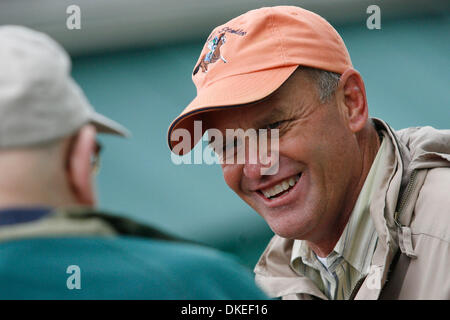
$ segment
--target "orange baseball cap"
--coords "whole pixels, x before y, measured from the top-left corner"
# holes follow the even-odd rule
[[[245,13],[214,29],[208,38],[193,71],[192,78],[197,90],[197,96],[172,123],[168,130],[168,143],[171,151],[179,141],[170,141],[174,130],[181,128],[186,129],[193,135],[194,121],[199,119],[200,114],[223,108],[237,107],[261,100],[277,90],[300,65],[317,68],[341,74],[353,66],[345,44],[339,34],[325,19],[310,11],[295,6],[277,6],[257,9]],[[192,140],[191,148],[199,141]],[[182,148],[180,155],[186,150]]]

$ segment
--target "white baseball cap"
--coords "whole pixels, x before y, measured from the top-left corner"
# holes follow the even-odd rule
[[[84,125],[90,123],[94,125],[98,132],[116,134],[125,137],[129,136],[129,131],[118,123],[96,112],[90,104],[80,88],[71,77],[71,63],[70,58],[63,48],[46,34],[21,26],[0,26],[0,148],[15,147],[32,145],[64,137],[73,134]]]

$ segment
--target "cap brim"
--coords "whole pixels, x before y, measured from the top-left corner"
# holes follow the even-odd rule
[[[203,89],[197,96],[172,123],[168,130],[168,144],[171,151],[177,143],[172,143],[171,139],[173,132],[177,129],[187,129],[190,133],[193,140],[193,122],[202,113],[213,111],[226,108],[245,107],[245,105],[264,99],[278,89],[298,67],[297,65],[283,67],[264,70],[252,73],[237,75],[220,80]],[[191,149],[199,141],[191,140]],[[190,150],[181,149],[180,155],[185,154],[181,152]]]
[[[90,121],[96,128],[99,133],[115,134],[123,137],[128,138],[132,135],[130,131],[120,124],[98,113],[94,112],[90,117]]]

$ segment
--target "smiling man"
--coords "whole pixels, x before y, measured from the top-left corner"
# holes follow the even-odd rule
[[[395,133],[383,120],[370,118],[363,79],[353,67],[343,40],[330,24],[316,14],[296,7],[282,6],[250,11],[214,29],[201,53],[197,67],[208,53],[208,44],[215,36],[225,33],[228,41],[220,47],[220,55],[225,58],[209,64],[207,72],[194,68],[193,80],[197,88],[197,96],[171,124],[168,135],[169,145],[173,151],[187,151],[176,147],[180,136],[176,131],[182,128],[192,133],[195,120],[201,120],[204,128],[227,135],[227,130],[278,129],[278,150],[270,150],[270,167],[278,167],[274,173],[264,174],[265,164],[249,161],[250,150],[244,139],[215,152],[226,152],[226,158],[235,158],[239,144],[245,148],[246,162],[222,162],[224,180],[233,191],[263,217],[276,234],[261,257],[255,269],[257,283],[271,296],[289,299],[373,299],[384,298],[391,299],[450,298],[449,255],[449,198],[445,193],[450,187],[450,131],[437,131],[430,127],[406,129]]]

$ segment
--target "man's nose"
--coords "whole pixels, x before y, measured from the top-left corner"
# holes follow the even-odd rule
[[[247,177],[251,179],[258,179],[264,176],[268,176],[277,174],[279,169],[279,156],[278,152],[271,152],[270,156],[267,156],[260,158],[260,156],[254,155],[250,157],[246,153],[246,160],[243,169],[243,174]]]
[[[246,177],[250,179],[257,179],[261,178],[262,174],[261,175],[262,168],[261,164],[252,164],[246,163],[243,168],[243,172]]]

